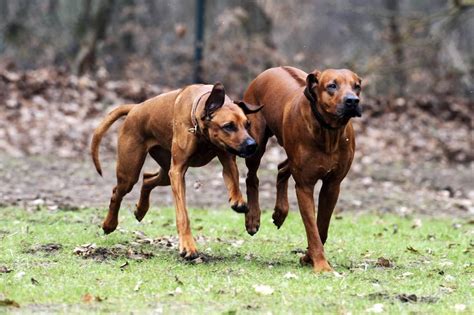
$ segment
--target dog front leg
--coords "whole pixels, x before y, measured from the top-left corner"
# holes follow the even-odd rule
[[[301,264],[312,264],[314,272],[323,272],[332,271],[332,270],[325,257],[323,244],[322,244],[316,223],[315,216],[315,208],[313,194],[314,188],[314,184],[310,185],[306,184],[300,185],[297,180],[296,188],[296,192],[300,211],[306,231],[308,243],[308,250],[305,256],[301,257]]]
[[[172,163],[169,173],[175,205],[176,213],[176,221],[179,240],[179,247],[180,255],[186,259],[190,260],[196,258],[198,255],[194,239],[191,232],[190,222],[186,208],[185,189],[185,179],[184,177],[188,167],[187,163],[180,161],[175,161],[174,157]]]
[[[233,210],[239,213],[247,213],[248,211],[247,203],[245,201],[242,196],[239,185],[239,176],[238,169],[236,163],[236,156],[228,153],[223,153],[218,155],[219,160],[223,167],[223,175],[224,181],[228,191],[230,205]]]
[[[328,234],[328,230],[330,222],[331,217],[334,209],[337,202],[340,190],[340,182],[323,182],[321,190],[319,194],[318,208],[317,221],[317,225],[322,244],[325,244]]]
[[[289,211],[288,192],[288,181],[291,174],[288,159],[287,159],[278,165],[277,188],[277,192],[276,201],[274,209],[274,212],[272,216],[273,222],[277,227],[279,229],[284,222],[287,216]]]

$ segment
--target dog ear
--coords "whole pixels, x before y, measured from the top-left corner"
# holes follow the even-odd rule
[[[218,82],[216,83],[215,83],[211,92],[205,104],[204,113],[203,118],[207,119],[211,119],[212,114],[217,110],[223,106],[225,99],[225,90],[223,84],[219,82]]]
[[[242,101],[234,101],[234,103],[240,107],[244,112],[246,115],[256,113],[262,109],[263,107],[263,105],[257,106],[259,105],[256,105],[248,104]]]
[[[312,71],[314,72],[308,74],[306,80],[306,89],[305,87],[304,93],[308,98],[314,100],[312,101],[317,101],[317,96],[315,92],[314,93],[314,88],[318,85],[321,72],[317,70]]]

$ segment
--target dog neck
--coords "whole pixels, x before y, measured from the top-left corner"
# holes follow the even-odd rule
[[[314,116],[322,128],[330,130],[337,130],[341,128],[342,127],[334,127],[332,126],[328,123],[320,112],[318,108],[318,103],[315,97],[312,92],[309,91],[307,87],[306,89],[305,87],[304,94],[307,99],[309,103],[309,105]]]
[[[318,109],[316,101],[311,104],[311,100],[306,95],[307,106],[302,106],[303,111],[302,114],[307,117],[305,119],[309,126],[309,131],[313,137],[317,145],[321,148],[323,152],[328,153],[333,153],[339,148],[341,141],[345,141],[346,127],[347,123],[338,127],[333,127],[328,124]],[[315,114],[315,110],[319,115]]]

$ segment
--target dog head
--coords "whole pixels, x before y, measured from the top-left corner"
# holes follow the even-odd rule
[[[345,124],[351,117],[361,117],[362,109],[360,105],[361,79],[356,73],[346,69],[328,69],[321,72],[316,70],[308,75],[306,81],[307,85],[306,89],[319,105],[326,117],[330,117],[330,119],[338,124]]]
[[[258,112],[263,107],[247,104],[241,101],[235,102],[231,101],[225,94],[224,86],[220,83],[216,83],[213,87],[212,91],[206,101],[201,117],[204,127],[207,132],[210,141],[215,145],[233,154],[243,157],[248,157],[255,153],[257,149],[257,143],[249,134],[250,122],[246,115]]]

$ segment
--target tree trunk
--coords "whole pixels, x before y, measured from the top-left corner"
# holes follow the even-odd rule
[[[401,34],[399,17],[400,17],[399,1],[391,0],[386,0],[385,5],[387,9],[390,13],[389,22],[388,29],[389,27],[389,41],[391,45],[392,49],[392,53],[395,60],[393,70],[395,82],[396,92],[398,94],[403,94],[407,77],[405,70],[405,55],[403,39]]]
[[[106,31],[109,24],[111,15],[114,5],[115,0],[100,0],[97,11],[94,16],[91,16],[91,0],[84,0],[83,11],[79,22],[77,31],[82,34],[82,38],[80,48],[75,60],[74,67],[74,71],[77,75],[81,75],[89,71],[93,70],[96,64],[96,50],[99,43],[105,39],[106,35]]]

